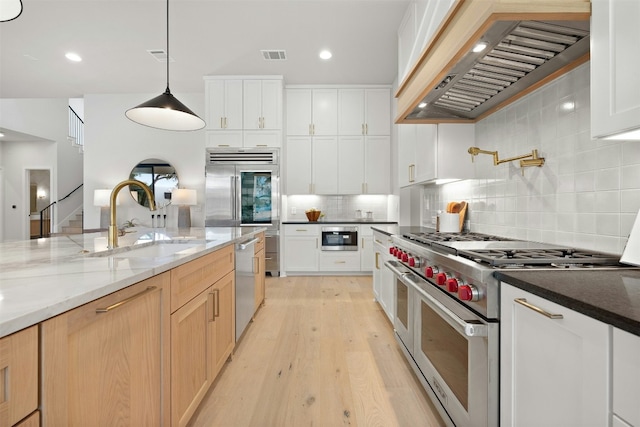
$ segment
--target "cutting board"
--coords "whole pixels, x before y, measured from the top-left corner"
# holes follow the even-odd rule
[[[621,258],[620,261],[622,263],[640,266],[640,211],[636,217],[636,218]]]

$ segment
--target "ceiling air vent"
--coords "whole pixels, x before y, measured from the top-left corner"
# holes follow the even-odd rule
[[[155,58],[158,62],[165,63],[166,63],[167,57],[167,52],[163,49],[154,49],[150,50],[147,50],[148,53]],[[174,62],[174,58],[170,58],[170,62]]]
[[[265,61],[271,61],[286,60],[286,51],[282,50],[261,50],[261,53]]]

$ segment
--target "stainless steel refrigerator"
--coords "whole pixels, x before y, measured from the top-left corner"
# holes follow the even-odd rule
[[[265,244],[266,272],[275,276],[279,275],[280,184],[279,169],[279,149],[215,149],[207,149],[206,178],[205,226],[233,227],[246,226],[263,226],[267,228],[265,235]]]

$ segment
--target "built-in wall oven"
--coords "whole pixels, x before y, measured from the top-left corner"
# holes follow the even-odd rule
[[[464,426],[488,426],[497,425],[497,413],[489,415],[489,397],[497,398],[497,362],[498,324],[486,321],[476,314],[459,304],[453,303],[425,280],[396,261],[388,261],[384,264],[394,273],[396,294],[396,316],[394,320],[394,328],[406,355],[411,359],[422,376],[421,380],[426,390],[441,403],[447,414],[442,416],[449,425]],[[490,370],[493,370],[494,378],[490,381]],[[496,393],[490,393],[488,387],[495,389]],[[494,421],[487,425],[487,420]]]
[[[323,226],[321,229],[321,250],[326,251],[358,251],[358,226]]]

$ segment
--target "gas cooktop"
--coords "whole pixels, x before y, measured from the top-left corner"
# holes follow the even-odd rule
[[[496,268],[533,268],[550,267],[554,268],[601,267],[626,267],[619,263],[619,256],[610,254],[544,243],[511,239],[503,237],[471,232],[461,233],[444,233],[435,232],[431,233],[405,233],[402,237],[416,244],[430,248],[441,253],[454,255],[471,260],[481,265]]]

